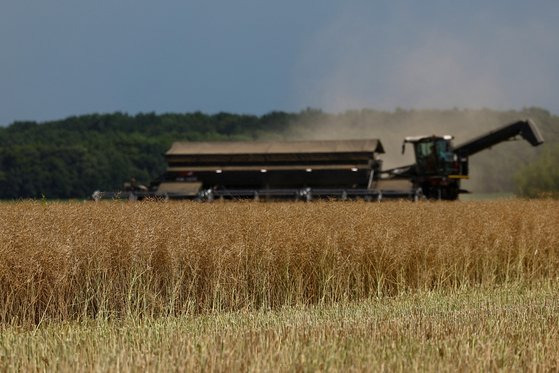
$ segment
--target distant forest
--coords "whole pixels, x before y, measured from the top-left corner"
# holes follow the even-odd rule
[[[88,198],[94,190],[119,190],[124,182],[133,177],[147,185],[165,171],[164,153],[173,141],[230,140],[326,139],[331,138],[380,138],[386,150],[385,168],[409,164],[411,155],[400,156],[400,145],[404,136],[429,134],[455,134],[457,144],[502,125],[527,117],[532,118],[539,126],[546,141],[542,147],[533,148],[523,141],[498,145],[471,158],[471,180],[464,185],[475,192],[514,192],[524,196],[559,195],[559,117],[539,108],[528,108],[521,111],[467,110],[409,110],[399,109],[390,112],[365,109],[332,114],[313,109],[309,109],[296,113],[272,112],[261,116],[224,113],[210,115],[202,113],[166,114],[145,113],[136,115],[122,113],[82,115],[43,123],[29,122],[16,122],[0,129],[0,199],[34,198]]]

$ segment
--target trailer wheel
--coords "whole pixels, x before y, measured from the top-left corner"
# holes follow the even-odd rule
[[[420,187],[416,189],[413,196],[413,200],[414,202],[418,202],[420,200],[425,200],[426,198],[421,187]]]

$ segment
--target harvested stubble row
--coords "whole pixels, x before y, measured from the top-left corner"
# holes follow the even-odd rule
[[[559,272],[559,202],[550,200],[532,201],[508,200],[491,202],[429,203],[395,202],[391,203],[335,202],[298,203],[224,203],[204,204],[192,202],[155,203],[57,203],[23,202],[0,204],[0,323],[16,323],[101,317],[178,315],[223,310],[275,308],[288,305],[327,303],[396,294],[417,290],[451,288],[556,278]]]

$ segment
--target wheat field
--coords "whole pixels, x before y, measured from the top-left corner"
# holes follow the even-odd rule
[[[450,358],[463,357],[464,369],[558,368],[557,354],[550,353],[558,340],[556,304],[559,273],[559,200],[510,200],[475,202],[409,202],[215,203],[177,202],[159,203],[26,201],[0,204],[0,367],[9,370],[42,370],[55,366],[57,370],[186,370],[208,366],[210,370],[317,370],[366,369],[370,364],[381,369],[453,368]],[[190,346],[185,356],[180,346],[170,346],[161,338],[178,338],[171,330],[174,326],[190,336],[175,343]],[[411,329],[400,322],[409,310],[410,321],[421,311],[430,316]],[[386,315],[369,325],[358,320],[365,313]],[[198,323],[221,323],[223,332],[197,328]],[[379,339],[379,346],[367,350],[366,335]],[[519,356],[516,349],[530,342],[533,346],[529,353]],[[428,312],[408,307],[411,298],[425,306]],[[306,332],[307,324],[297,327],[299,318],[308,318],[313,327]],[[464,307],[473,314],[468,320],[459,320]],[[293,333],[279,339],[276,334],[289,329],[294,324]],[[71,349],[59,341],[83,341]],[[460,346],[472,346],[468,356],[460,355]],[[444,325],[435,339],[432,325]],[[108,348],[95,348],[99,340],[107,340]],[[328,330],[332,327],[343,332],[343,337]],[[499,355],[496,348],[512,347]],[[503,356],[517,356],[514,361],[503,360]],[[120,340],[124,332],[133,340]],[[483,305],[495,310],[488,315]],[[519,330],[518,320],[526,321]],[[455,322],[446,322],[450,314]],[[519,312],[505,312],[512,307]]]

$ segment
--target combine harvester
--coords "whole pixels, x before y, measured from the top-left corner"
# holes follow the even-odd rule
[[[468,192],[460,188],[460,180],[468,178],[468,157],[494,145],[520,136],[534,146],[542,144],[543,140],[536,125],[530,120],[523,120],[502,127],[455,147],[452,143],[453,136],[425,136],[404,138],[402,153],[408,143],[412,145],[415,153],[415,164],[382,171],[382,160],[378,157],[385,152],[379,139],[273,142],[175,142],[165,155],[168,165],[167,171],[147,189],[130,185],[122,192],[95,192],[92,197],[96,200],[104,198],[125,198],[133,200],[146,198],[185,199],[211,201],[216,199],[293,200],[334,199],[345,200],[350,199],[381,200],[387,198],[456,200],[459,194]]]

